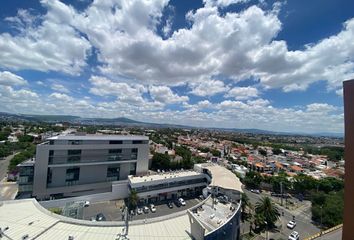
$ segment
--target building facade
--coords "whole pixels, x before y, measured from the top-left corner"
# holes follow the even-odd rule
[[[149,150],[148,141],[148,137],[142,136],[99,135],[66,135],[49,138],[47,142],[37,145],[36,156],[34,167],[33,187],[33,191],[32,195],[39,199],[70,197],[86,195],[105,192],[112,192],[112,183],[127,182],[128,175],[143,175],[147,173],[148,169],[148,156]],[[125,188],[120,191],[128,192],[128,184],[120,184]]]

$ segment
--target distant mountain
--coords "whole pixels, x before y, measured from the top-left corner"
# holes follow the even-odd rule
[[[22,121],[39,122],[49,122],[53,123],[58,122],[67,122],[75,124],[94,125],[105,125],[128,126],[138,126],[160,128],[186,128],[190,129],[195,127],[183,125],[173,124],[164,124],[143,122],[137,121],[127,118],[123,117],[115,118],[82,118],[78,116],[66,115],[41,115],[19,114],[15,114],[0,112],[0,120]],[[226,128],[204,128],[209,129],[229,131],[233,131],[241,133],[261,134],[282,135],[301,135],[314,136],[321,137],[319,136],[336,137],[343,137],[344,133],[299,133],[279,132],[257,129],[248,129]]]

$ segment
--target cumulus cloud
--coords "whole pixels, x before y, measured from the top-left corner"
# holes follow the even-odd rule
[[[22,78],[22,77],[12,73],[8,71],[5,71],[1,72],[0,70],[0,85],[11,86],[27,85],[27,81]]]
[[[64,93],[68,93],[70,92],[66,87],[61,84],[55,83],[54,82],[51,86],[51,88],[52,90]]]
[[[7,68],[16,70],[25,69],[29,69],[43,71],[58,71],[73,75],[79,73],[86,64],[86,59],[90,51],[91,46],[88,40],[81,36],[76,29],[67,23],[64,19],[65,16],[58,18],[53,17],[54,12],[63,11],[69,11],[71,15],[75,14],[75,10],[58,1],[54,1],[56,4],[55,9],[50,3],[51,1],[41,1],[42,5],[47,8],[48,12],[43,16],[36,17],[26,10],[19,10],[17,16],[13,17],[9,17],[5,19],[20,33],[11,34],[7,32],[0,34],[0,66]]]
[[[259,93],[258,89],[254,87],[234,87],[224,96],[228,97],[232,97],[236,99],[237,100],[245,100],[258,97]]]
[[[156,101],[161,102],[159,103],[170,104],[183,102],[187,102],[189,100],[188,96],[180,96],[174,93],[173,92],[169,87],[165,86],[151,86],[149,89],[150,94],[152,98]]]
[[[216,80],[205,80],[205,81],[197,83],[191,83],[190,85],[192,89],[191,93],[198,96],[213,96],[213,95],[227,91],[229,89],[222,81]]]

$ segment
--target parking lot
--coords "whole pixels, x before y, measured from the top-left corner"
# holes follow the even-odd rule
[[[107,221],[122,221],[123,219],[122,206],[123,208],[123,201],[106,201],[108,202],[93,203],[89,205],[91,206],[83,208],[83,219],[87,220],[91,220],[91,218],[95,218],[97,214],[102,213],[105,217]],[[173,208],[168,208],[167,203],[155,204],[156,212],[152,213],[149,208],[149,213],[143,213],[139,215],[137,214],[131,216],[131,220],[136,220],[152,218],[158,217],[170,214],[189,209],[199,203],[201,200],[193,198],[191,199],[185,199],[186,205],[178,207],[173,202]]]

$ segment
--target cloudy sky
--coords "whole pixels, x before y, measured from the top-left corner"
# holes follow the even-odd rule
[[[46,0],[2,0],[0,11],[0,111],[16,113],[39,114],[67,114],[85,117],[124,117],[147,122],[181,124],[205,127],[254,128],[277,131],[300,132],[343,132],[342,81],[354,77],[354,2],[350,0],[302,0],[275,1],[261,0],[171,0],[120,0],[68,1]]]

